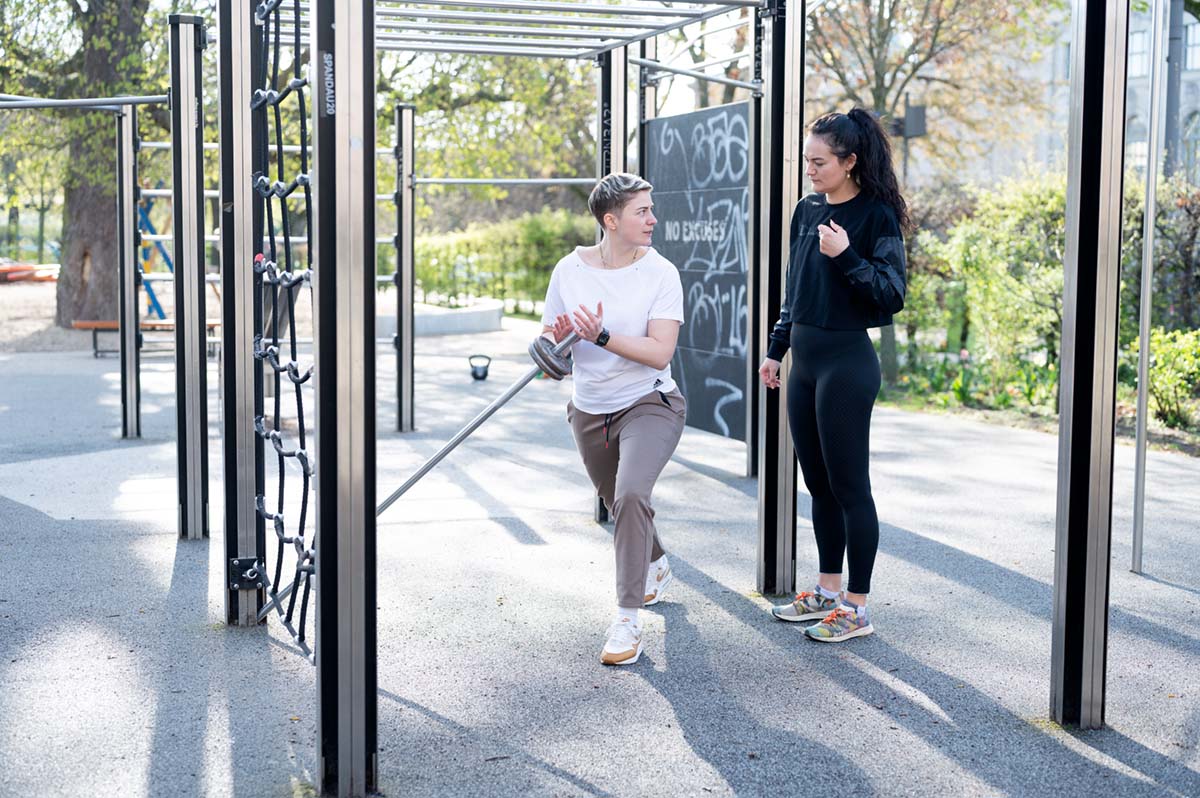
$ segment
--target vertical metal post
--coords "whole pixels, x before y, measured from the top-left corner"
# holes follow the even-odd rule
[[[746,401],[746,472],[748,477],[756,477],[759,472],[760,433],[759,422],[761,385],[757,371],[760,361],[755,358],[766,349],[763,343],[763,309],[761,305],[762,257],[763,241],[761,237],[764,177],[762,163],[763,94],[759,91],[752,94],[748,105],[749,210],[747,217],[747,323]],[[763,22],[761,10],[755,8],[752,32],[753,54],[752,79],[761,86],[763,78]],[[773,318],[764,323],[773,323]]]
[[[340,796],[362,796],[377,789],[377,760],[375,392],[375,212],[376,170],[374,0],[315,0],[312,6],[311,47],[314,82],[314,269],[317,472],[316,492],[317,566],[316,658],[318,699],[319,768],[322,791]]]
[[[1150,74],[1150,113],[1143,227],[1142,271],[1140,285],[1138,378],[1132,554],[1131,571],[1142,574],[1148,408],[1148,369],[1151,352],[1151,333],[1155,239],[1157,210],[1157,180],[1163,144],[1162,107],[1162,81],[1164,66],[1164,14],[1167,0],[1154,0]]]
[[[1104,721],[1112,496],[1112,479],[1124,132],[1126,52],[1129,0],[1076,0],[1073,11],[1074,43],[1068,147],[1068,191],[1060,402],[1059,457],[1052,640],[1051,716],[1056,722],[1100,729]]]
[[[1164,176],[1172,177],[1182,162],[1181,114],[1182,82],[1182,74],[1185,68],[1185,11],[1187,11],[1184,0],[1165,0],[1169,3],[1168,22],[1169,28],[1167,50],[1167,67],[1165,84],[1165,151]]]
[[[122,437],[128,439],[140,438],[140,353],[141,343],[139,290],[141,277],[137,262],[138,239],[137,212],[137,126],[136,105],[125,105],[116,116],[117,144],[117,176],[118,180],[117,209],[119,276],[119,337],[121,376]]]
[[[626,48],[621,47],[604,53],[597,59],[600,70],[599,82],[598,179],[612,172],[626,171],[627,167],[627,94],[628,68]]]
[[[598,79],[597,180],[613,172],[627,171],[627,95],[628,77],[627,47],[620,47],[597,56],[597,64],[600,70]],[[609,513],[601,498],[596,496],[594,508],[594,520],[598,523],[608,523]],[[597,241],[601,240],[601,231],[597,227]]]
[[[415,376],[414,372],[415,316],[415,105],[398,104],[394,110],[396,137],[395,145],[397,228],[396,247],[397,251],[396,270],[393,278],[396,289],[396,333],[394,341],[396,360],[397,432],[409,432],[415,430]]]
[[[770,0],[761,11],[763,82],[760,172],[761,203],[757,269],[759,274],[759,335],[756,365],[766,356],[769,331],[780,313],[788,262],[790,215],[800,197],[801,179],[800,154],[803,136],[803,75],[805,3]],[[787,384],[786,373],[791,359],[786,357],[781,368],[781,388],[759,391],[759,539],[757,587],[764,594],[790,593],[795,590],[796,498],[796,459],[786,419]]]
[[[263,442],[255,430],[254,419],[263,412],[263,378],[260,364],[253,357],[254,336],[262,321],[262,279],[253,269],[255,254],[261,249],[263,214],[253,192],[254,156],[266,134],[251,111],[255,72],[259,69],[257,54],[261,46],[254,15],[254,3],[243,0],[219,0],[219,118],[221,215],[219,227],[221,236],[223,399],[224,525],[226,561],[264,557],[264,522],[256,511],[255,500],[264,490]],[[257,615],[265,601],[264,589],[234,589],[227,579],[226,618],[229,624],[248,626],[258,624]]]
[[[180,538],[197,539],[209,537],[208,480],[207,347],[205,285],[203,112],[202,55],[208,43],[203,18],[174,14],[169,16],[170,36],[171,112],[173,177],[175,329],[178,500]]]
[[[639,66],[638,92],[637,161],[639,174],[645,176],[648,172],[649,141],[646,135],[647,122],[655,118],[657,114],[657,84],[647,81],[651,68]],[[643,60],[657,60],[657,36],[642,40],[640,53]]]

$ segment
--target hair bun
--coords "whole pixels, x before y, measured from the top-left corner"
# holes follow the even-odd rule
[[[870,112],[860,107],[854,107],[846,114],[849,119],[861,126],[872,122],[874,118]]]

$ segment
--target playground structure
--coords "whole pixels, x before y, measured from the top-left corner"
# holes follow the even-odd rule
[[[225,458],[225,547],[229,569],[228,622],[253,626],[282,601],[280,579],[255,578],[266,574],[265,522],[279,518],[263,501],[264,442],[312,478],[316,497],[314,536],[304,540],[301,522],[294,585],[318,584],[313,654],[318,673],[321,788],[343,795],[363,794],[377,786],[374,547],[376,506],[374,420],[375,189],[374,68],[376,50],[596,59],[600,78],[598,174],[621,169],[626,164],[626,69],[640,69],[638,123],[646,122],[654,75],[672,69],[654,59],[654,36],[741,7],[754,8],[754,80],[750,114],[754,159],[749,221],[749,369],[762,355],[767,327],[779,312],[787,213],[799,196],[804,3],[734,1],[606,8],[569,3],[447,0],[400,8],[376,3],[316,0],[308,16],[293,2],[290,29],[280,24],[281,4],[220,3],[222,348]],[[1074,43],[1066,308],[1062,365],[1062,421],[1051,699],[1054,719],[1091,728],[1103,723],[1111,494],[1113,348],[1120,224],[1120,104],[1124,83],[1123,61],[1096,57],[1124,46],[1122,17],[1089,8],[1078,11]],[[172,17],[172,68],[175,242],[181,537],[203,538],[207,533],[205,462],[188,454],[204,436],[204,310],[202,142],[178,131],[202,131],[187,57],[205,41],[200,19]],[[749,401],[749,462],[759,475],[759,590],[786,593],[794,584],[796,475],[779,394],[764,393]],[[166,98],[98,98],[86,104],[117,113],[122,169],[122,398],[126,437],[137,436],[137,307],[133,198],[134,104]],[[312,90],[312,171],[261,183],[269,128],[253,116],[297,93],[303,109],[305,87]],[[399,237],[397,361],[400,381],[411,363],[412,225],[412,109],[399,108],[397,125]],[[311,459],[304,446],[290,447],[263,420],[263,360],[298,386],[315,379],[317,444]],[[313,370],[297,366],[294,333],[290,362],[280,361],[278,333],[267,343],[261,323],[264,283],[291,298],[293,286],[311,286],[317,322]],[[311,188],[310,268],[280,267],[269,206]],[[306,30],[314,65],[312,87],[298,74],[287,91],[263,95],[268,19],[277,40],[290,31],[295,49]],[[411,400],[401,387],[397,427],[411,426]],[[563,28],[603,25],[604,32],[579,40]],[[507,25],[505,40],[488,38],[495,30],[471,24]],[[275,524],[281,545],[297,536]],[[283,232],[282,257],[290,259],[289,233]],[[303,639],[303,609],[296,637]],[[295,152],[306,158],[307,140]]]

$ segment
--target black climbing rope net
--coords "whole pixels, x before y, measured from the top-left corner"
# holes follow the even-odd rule
[[[259,615],[260,621],[274,611],[306,656],[313,658],[306,631],[315,569],[315,536],[308,516],[315,460],[308,450],[312,436],[305,423],[305,385],[312,377],[311,352],[306,366],[301,364],[296,309],[304,301],[311,312],[312,194],[305,78],[299,24],[302,0],[264,0],[255,7],[261,46],[254,67],[255,90],[252,99],[255,151],[254,191],[264,225],[260,248],[253,267],[261,277],[264,300],[263,326],[254,337],[254,356],[264,364],[264,383],[274,387],[270,411],[254,419],[257,432],[275,453],[274,496],[259,495],[256,499],[257,512],[275,533],[274,557],[265,557],[267,601]],[[298,129],[298,145],[286,145],[284,140]],[[287,44],[281,32],[285,25],[293,31]],[[287,480],[288,471],[298,472],[298,480]],[[259,550],[267,552],[265,539]]]

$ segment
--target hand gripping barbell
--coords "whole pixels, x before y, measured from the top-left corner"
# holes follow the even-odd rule
[[[569,351],[564,350],[560,352],[551,340],[543,336],[538,336],[531,343],[528,350],[530,357],[546,375],[556,380],[560,380],[572,373],[572,362]]]

